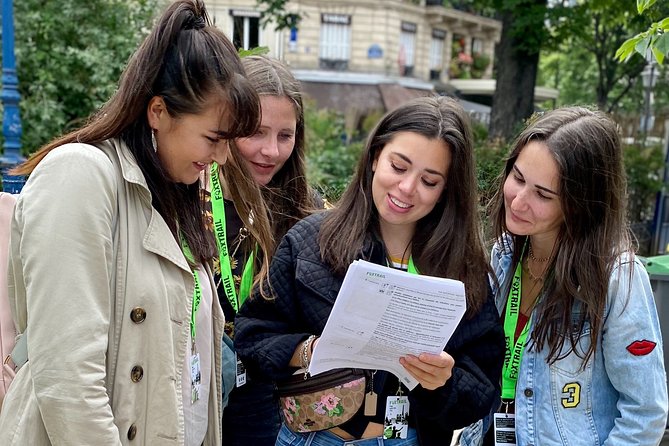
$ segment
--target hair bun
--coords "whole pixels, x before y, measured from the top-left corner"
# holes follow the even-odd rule
[[[196,16],[197,15],[193,15],[185,24],[184,30],[185,29],[187,30],[192,29],[199,30],[205,28],[206,25],[206,21],[204,17],[200,15]]]

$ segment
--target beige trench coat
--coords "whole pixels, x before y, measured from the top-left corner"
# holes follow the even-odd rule
[[[163,219],[151,205],[151,197],[144,177],[126,146],[114,139],[95,147],[72,143],[51,151],[33,172],[18,199],[12,225],[9,275],[11,308],[20,333],[28,329],[28,362],[20,369],[6,397],[0,418],[0,445],[182,445],[184,441],[181,377],[184,365],[194,284],[189,265]],[[213,305],[214,341],[212,359],[215,369],[210,392],[209,426],[204,445],[220,446],[221,339],[224,317],[216,298]]]

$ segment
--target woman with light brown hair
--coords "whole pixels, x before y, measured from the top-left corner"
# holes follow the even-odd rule
[[[231,162],[212,173],[212,191],[221,190],[220,194],[211,194],[212,224],[219,249],[219,257],[214,265],[220,302],[226,316],[226,334],[234,340],[234,323],[236,312],[250,294],[252,282],[259,270],[254,260],[258,252],[257,243],[239,217],[238,210],[245,207],[247,201],[233,197],[234,189],[227,186],[245,180],[254,182],[261,187],[274,240],[279,241],[290,227],[309,214],[311,210],[319,205],[316,193],[307,184],[305,164],[305,134],[304,109],[300,84],[285,65],[274,59],[263,56],[249,56],[242,59],[249,83],[259,95],[262,113],[261,123],[255,133],[247,137],[238,138],[231,142],[234,149],[234,164],[241,165],[250,173],[241,179]],[[280,426],[278,404],[272,382],[256,374],[243,372],[232,359],[224,369],[224,391],[229,394],[223,417],[224,443],[231,446],[273,446]],[[267,251],[273,255],[273,248]]]

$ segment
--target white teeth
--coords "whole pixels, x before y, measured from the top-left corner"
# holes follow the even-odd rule
[[[398,200],[392,196],[390,196],[390,199],[392,203],[401,208],[406,209],[410,207],[412,206],[409,204],[404,203]]]

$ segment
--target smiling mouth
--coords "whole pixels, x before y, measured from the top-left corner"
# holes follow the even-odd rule
[[[400,201],[391,195],[389,195],[389,198],[392,203],[398,207],[403,209],[407,209],[411,207],[413,205],[405,203],[401,201]]]
[[[520,217],[512,211],[509,211],[510,214],[513,220],[519,221],[522,222],[528,222],[528,221]]]

